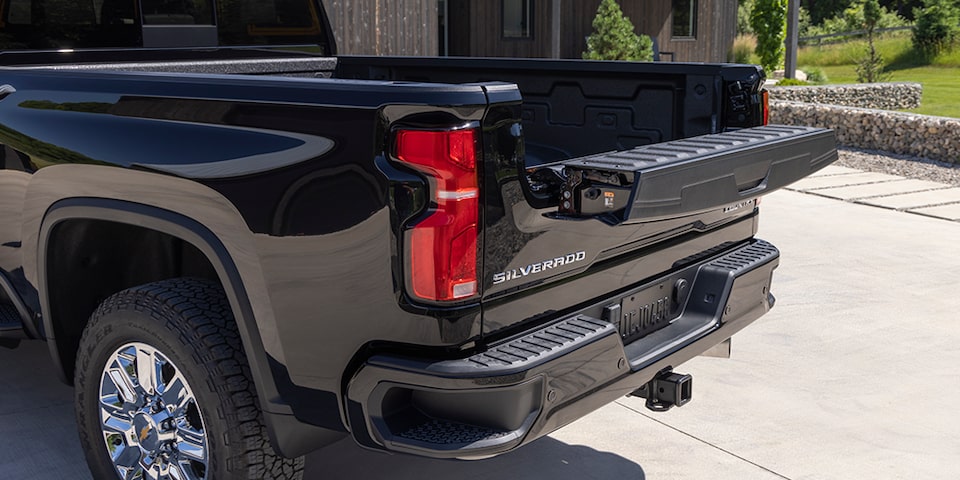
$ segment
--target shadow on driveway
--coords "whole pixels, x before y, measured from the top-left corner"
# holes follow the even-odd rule
[[[73,390],[59,381],[50,360],[46,344],[34,341],[24,343],[16,350],[0,349],[0,479],[34,480],[91,479],[79,445],[73,410]],[[583,446],[570,445],[547,436],[511,454],[486,460],[473,461],[434,460],[363,450],[348,438],[307,457],[305,479],[389,480],[441,480],[445,479],[470,480],[510,478],[516,480],[548,478],[552,480],[606,479],[645,480],[645,475],[641,466],[620,456]]]
[[[585,446],[570,445],[546,436],[512,453],[485,460],[468,461],[423,459],[404,455],[393,455],[361,449],[350,438],[307,456],[305,479],[424,480],[438,480],[447,479],[470,480],[488,479],[535,480],[547,479],[559,480],[604,479],[643,480],[645,475],[641,466],[618,455],[599,451]]]

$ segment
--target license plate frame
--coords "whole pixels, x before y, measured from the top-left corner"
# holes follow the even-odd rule
[[[669,325],[681,315],[696,273],[694,268],[652,282],[632,293],[627,294],[621,297],[615,308],[618,314],[617,320],[609,319],[617,329],[625,345],[626,344],[641,338]]]

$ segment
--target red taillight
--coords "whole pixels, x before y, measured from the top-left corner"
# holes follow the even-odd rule
[[[434,131],[400,130],[396,139],[396,155],[399,160],[432,177],[431,194],[436,206],[427,217],[413,226],[407,250],[410,256],[412,290],[417,297],[437,301],[453,300],[472,296],[478,292],[477,273],[477,228],[479,220],[479,194],[477,168],[477,130]]]
[[[765,89],[761,91],[762,100],[763,118],[763,125],[769,125],[769,92]]]

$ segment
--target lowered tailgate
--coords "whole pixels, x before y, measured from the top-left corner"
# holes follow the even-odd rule
[[[719,253],[751,239],[757,230],[756,198],[799,180],[836,160],[835,136],[831,130],[789,126],[765,126],[679,140],[534,166],[525,166],[520,175],[509,179],[499,176],[495,194],[489,194],[484,237],[484,332],[491,334],[517,324],[549,320],[597,298],[619,292],[682,267],[688,261]]]
[[[788,185],[833,162],[837,158],[834,131],[820,128],[773,125],[709,135],[638,147],[631,150],[597,155],[562,163],[569,180],[562,191],[562,196],[573,201],[562,202],[560,211],[570,215],[591,214],[620,210],[617,215],[624,221],[651,221],[695,214],[753,199]]]

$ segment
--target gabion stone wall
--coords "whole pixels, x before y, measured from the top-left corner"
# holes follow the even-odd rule
[[[854,107],[893,110],[916,108],[920,106],[922,90],[922,85],[918,83],[875,83],[869,84],[810,86],[802,86],[768,87],[769,95],[771,100],[795,101],[800,102],[850,106]]]
[[[860,148],[877,150],[923,157],[960,165],[960,119],[930,116],[882,110],[788,101],[770,101],[771,124],[803,125],[835,129],[839,144]]]

